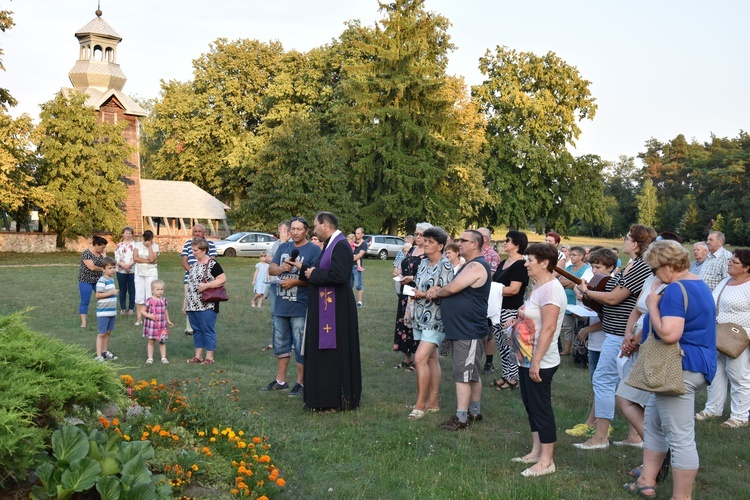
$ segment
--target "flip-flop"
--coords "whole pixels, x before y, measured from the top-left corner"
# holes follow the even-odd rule
[[[496,390],[499,391],[509,390],[513,390],[517,388],[519,384],[518,382],[514,383],[510,383],[506,380],[505,383],[501,385],[496,386]]]
[[[507,384],[507,380],[503,379],[505,378],[501,378],[499,379],[493,379],[491,383],[490,384],[491,387],[500,387],[503,385]]]
[[[197,357],[194,357],[187,360],[187,363],[196,364],[200,364],[204,361]]]

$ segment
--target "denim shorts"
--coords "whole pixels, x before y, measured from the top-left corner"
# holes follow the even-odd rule
[[[414,340],[428,342],[440,346],[445,338],[445,333],[433,330],[418,330],[417,328],[413,328],[413,334]]]
[[[357,290],[362,290],[363,288],[362,272],[357,269],[357,265],[355,264],[352,269],[351,280],[351,286]]]
[[[274,354],[277,358],[290,357],[293,345],[295,353],[295,359],[297,363],[304,364],[304,358],[301,354],[302,344],[302,337],[305,327],[305,317],[289,317],[273,316],[273,324],[274,328],[273,339],[273,346]]]
[[[97,317],[98,329],[98,334],[102,335],[113,331],[115,324],[116,316],[108,316],[104,317]]]

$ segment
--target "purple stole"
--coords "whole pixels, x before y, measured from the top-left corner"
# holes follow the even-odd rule
[[[319,343],[318,348],[322,350],[327,349],[337,349],[336,336],[336,293],[334,287],[323,286],[319,288]],[[347,238],[338,230],[331,238],[321,257],[319,265],[321,269],[331,269],[332,254],[335,244]]]

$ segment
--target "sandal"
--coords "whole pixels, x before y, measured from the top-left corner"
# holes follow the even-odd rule
[[[405,371],[410,372],[416,372],[416,367],[413,361],[412,363],[411,361],[405,369]]]
[[[636,480],[635,482],[626,484],[624,486],[625,491],[633,495],[640,496],[647,499],[652,499],[656,498],[655,486],[640,486]],[[654,493],[650,495],[644,493],[643,490],[653,490]],[[635,489],[632,488],[635,487]]]
[[[396,369],[407,368],[409,365],[410,364],[405,361],[403,361],[392,368]]]
[[[206,358],[202,363],[204,365],[210,365],[215,363],[215,361],[214,359],[210,359]]]
[[[194,357],[187,360],[187,363],[194,364],[200,364],[204,361],[203,360],[197,357]]]
[[[408,419],[413,420],[420,419],[424,417],[427,411],[419,410],[415,408],[411,412],[408,416]]]
[[[503,385],[507,385],[508,383],[507,379],[502,378],[500,379],[493,379],[491,383],[490,382],[490,387],[500,387]]]
[[[732,429],[737,429],[748,426],[748,422],[730,418],[721,424],[721,428]]]
[[[505,382],[501,385],[496,386],[496,390],[498,391],[509,390],[513,390],[517,388],[519,384],[517,383],[519,382],[512,383],[508,381],[503,381]]]
[[[637,480],[640,476],[642,469],[643,465],[642,465],[628,471],[627,474],[631,477],[635,478]]]

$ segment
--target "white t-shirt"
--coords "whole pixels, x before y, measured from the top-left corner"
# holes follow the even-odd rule
[[[137,276],[148,277],[154,277],[158,276],[157,264],[137,263],[135,265],[135,272]],[[134,244],[134,254],[141,258],[147,259],[149,255],[149,251],[141,241]],[[159,245],[153,242],[151,245],[153,253],[158,257],[159,253]]]
[[[529,297],[519,311],[519,317],[530,319],[534,324],[535,330],[534,335],[533,346],[534,352],[538,344],[539,334],[542,328],[542,322],[541,307],[550,304],[557,305],[559,308],[558,316],[552,340],[547,351],[541,360],[540,365],[541,369],[552,368],[560,364],[560,356],[557,348],[557,344],[567,304],[567,299],[564,289],[558,280],[554,279],[553,280],[533,289]],[[523,365],[519,359],[519,365]]]

